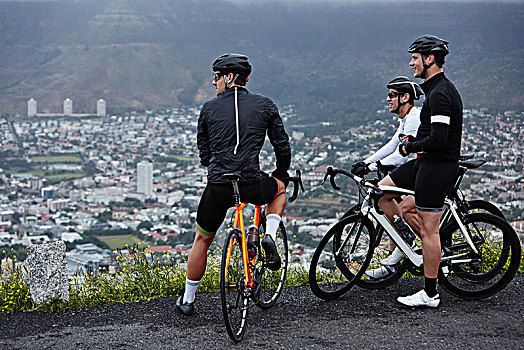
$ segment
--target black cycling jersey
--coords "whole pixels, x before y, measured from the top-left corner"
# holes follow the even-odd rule
[[[267,97],[250,93],[243,87],[228,88],[224,93],[203,105],[198,122],[197,141],[202,165],[208,167],[208,183],[227,183],[221,178],[222,174],[240,171],[241,176],[240,181],[246,183],[258,181],[261,177],[259,162],[259,154],[265,140],[266,133],[274,149],[277,163],[277,168],[284,172],[289,169],[291,157],[289,138],[285,130],[276,105]],[[237,124],[236,112],[238,112],[238,122]]]
[[[439,73],[420,85],[426,96],[421,112],[420,117],[421,123],[417,133],[416,140],[407,144],[406,148],[409,153],[416,153],[425,158],[452,161],[458,160],[460,153],[462,129],[462,100],[457,90],[452,82],[448,80],[444,73]]]

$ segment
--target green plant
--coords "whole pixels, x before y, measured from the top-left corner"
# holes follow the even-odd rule
[[[22,271],[22,267],[18,262],[14,252],[9,256],[4,249],[2,252],[0,283],[0,312],[8,312],[25,311],[31,309],[33,305],[30,296],[29,284]]]
[[[184,267],[187,260],[187,255],[177,256],[165,254],[161,255],[152,253],[147,245],[142,242],[129,247],[129,254],[123,254],[121,250],[116,251],[115,268],[110,271],[101,270],[97,273],[87,272],[79,268],[69,284],[69,302],[53,299],[36,307],[32,301],[24,267],[17,259],[13,249],[9,254],[4,250],[0,256],[2,264],[2,273],[0,281],[0,312],[19,312],[36,310],[54,312],[67,309],[87,307],[106,304],[129,302],[179,295],[185,286],[186,271]],[[215,242],[213,248],[209,253],[207,269],[201,281],[199,288],[199,293],[218,292],[220,285],[220,263],[222,247]],[[308,271],[304,266],[291,264],[288,272],[285,286],[300,286],[308,284]],[[317,277],[327,283],[344,282],[343,276],[334,272],[326,272]],[[524,256],[523,254],[518,273],[524,275]],[[404,277],[414,277],[407,273]]]

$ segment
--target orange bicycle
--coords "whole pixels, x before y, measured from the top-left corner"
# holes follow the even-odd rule
[[[259,243],[265,232],[265,216],[261,206],[255,206],[255,211],[253,219],[253,225],[249,227],[249,232],[246,232],[243,210],[249,203],[241,203],[238,185],[238,173],[224,174],[223,178],[231,182],[233,186],[236,209],[233,224],[226,237],[223,248],[220,274],[221,278],[220,284],[222,311],[226,327],[229,335],[233,341],[239,342],[242,338],[246,328],[248,309],[254,305],[266,309],[274,305],[281,294],[285,281],[288,265],[288,242],[285,227],[281,221],[275,242],[282,262],[280,269],[272,272],[267,266],[265,254]],[[293,183],[293,195],[289,198],[289,202],[293,202],[297,197],[299,188],[304,191],[302,183],[300,170],[296,170],[296,177],[288,177],[289,181]],[[248,237],[253,242],[248,242]],[[253,235],[258,239],[252,239]]]

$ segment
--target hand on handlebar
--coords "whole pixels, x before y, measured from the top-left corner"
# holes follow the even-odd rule
[[[379,161],[375,162],[377,170],[382,172],[383,173],[387,174],[396,168],[396,166],[394,165],[385,165],[383,164]]]
[[[289,179],[290,177],[287,171],[277,168],[272,172],[271,176],[283,182],[285,187],[287,187],[289,183]]]
[[[351,173],[361,177],[369,173],[370,171],[369,167],[365,162],[361,161],[362,162],[354,163],[351,167]]]

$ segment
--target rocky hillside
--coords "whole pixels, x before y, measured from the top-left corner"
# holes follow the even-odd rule
[[[26,100],[33,96],[38,102],[38,112],[60,111],[64,97],[73,98],[75,112],[93,112],[97,98],[106,98],[109,109],[135,108],[139,109],[198,103],[212,96],[210,62],[222,52],[240,52],[249,55],[255,68],[248,88],[275,98],[279,104],[295,104],[303,117],[325,119],[340,116],[369,114],[382,106],[387,81],[398,74],[410,75],[408,46],[420,34],[433,33],[449,40],[451,53],[445,66],[447,73],[462,93],[465,107],[481,106],[503,110],[524,108],[522,81],[524,77],[522,66],[524,54],[524,6],[518,3],[390,3],[351,4],[283,1],[275,2],[230,2],[218,0],[59,0],[55,1],[0,1],[0,113],[26,112]]]

